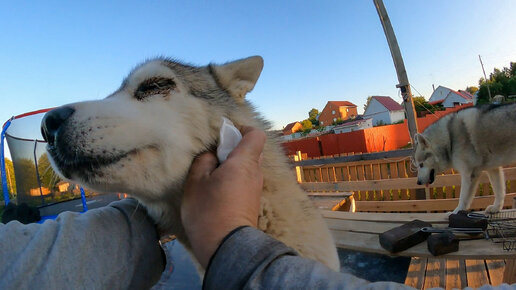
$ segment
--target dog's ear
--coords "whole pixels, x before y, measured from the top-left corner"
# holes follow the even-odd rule
[[[252,90],[259,77],[263,67],[263,59],[259,56],[253,56],[251,57],[231,62],[221,65],[210,65],[220,86],[227,90],[233,98],[240,102],[244,100],[246,94]]]
[[[425,148],[428,147],[429,144],[428,139],[421,134],[415,134],[414,138],[417,144],[419,144],[423,147]]]

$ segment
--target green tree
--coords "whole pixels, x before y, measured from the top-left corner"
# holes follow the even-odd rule
[[[313,126],[312,122],[308,119],[301,121],[303,127],[301,128],[303,128],[303,132],[305,132],[307,130],[311,130]]]
[[[6,158],[5,160],[6,170],[6,176],[8,188],[8,190],[10,194],[10,198],[13,199],[15,195],[16,191],[16,184],[14,172],[13,162],[10,160]],[[4,200],[3,193],[3,186],[0,186],[0,200]]]
[[[309,117],[308,119],[312,124],[314,126],[319,126],[319,120],[318,122],[317,118],[319,114],[319,111],[317,109],[313,108],[308,112]]]
[[[466,86],[466,91],[473,95],[479,90],[479,88],[475,86],[468,86],[467,88]]]
[[[511,62],[509,67],[505,67],[502,69],[495,68],[490,75],[488,80],[481,78],[479,81],[479,88],[478,93],[477,104],[483,104],[490,103],[488,88],[491,93],[491,97],[498,95],[502,95],[506,97],[510,95],[516,95],[516,62]]]
[[[433,106],[429,104],[423,96],[422,96],[413,97],[414,106],[416,111],[417,112],[429,112],[433,113],[437,108],[438,110],[438,106]]]
[[[366,109],[370,102],[372,98],[372,96],[368,96],[365,104],[364,105],[364,113]]]
[[[41,156],[38,160],[38,171],[40,178],[42,186],[53,190],[60,181],[60,179],[58,176],[54,171],[51,166],[46,153],[45,153],[41,155]]]

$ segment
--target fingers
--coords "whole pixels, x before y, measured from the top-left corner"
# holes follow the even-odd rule
[[[190,170],[189,177],[189,181],[198,180],[205,176],[209,176],[213,170],[217,167],[218,161],[216,156],[211,152],[205,152],[198,156],[192,163]]]
[[[242,139],[235,149],[229,154],[228,159],[234,156],[245,156],[253,160],[260,161],[266,139],[266,135],[263,131],[256,128],[243,126],[241,130],[243,137]]]

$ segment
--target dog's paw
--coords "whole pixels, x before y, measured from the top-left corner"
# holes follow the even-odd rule
[[[486,208],[485,212],[490,214],[494,214],[500,212],[502,208],[502,206],[490,205]]]

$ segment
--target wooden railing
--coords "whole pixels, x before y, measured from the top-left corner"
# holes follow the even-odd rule
[[[321,192],[353,192],[357,211],[414,212],[412,211],[449,211],[454,209],[457,205],[460,189],[460,174],[450,170],[436,177],[435,182],[428,187],[417,185],[416,172],[411,166],[410,149],[370,154],[303,160],[295,162],[296,170],[300,184],[308,193]],[[493,194],[487,175],[483,173],[480,178],[480,183],[473,206],[474,208],[483,209],[492,202]],[[508,193],[516,192],[516,169],[513,165],[504,169]],[[505,206],[511,208],[514,194],[507,194]],[[392,204],[388,201],[400,201]]]

